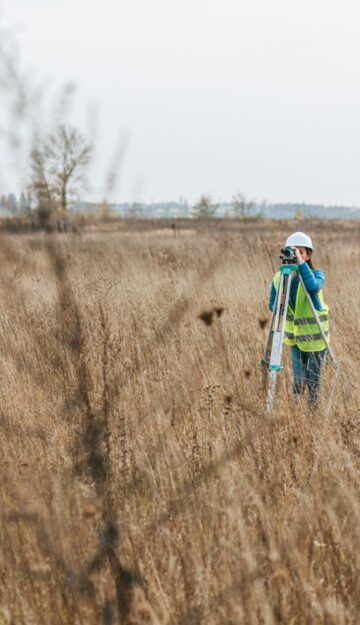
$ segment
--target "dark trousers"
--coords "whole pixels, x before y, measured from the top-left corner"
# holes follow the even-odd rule
[[[319,401],[321,368],[325,359],[327,349],[317,352],[306,352],[302,351],[296,346],[291,346],[291,359],[293,371],[293,394],[298,395],[303,392],[307,388],[309,392],[309,403],[311,407],[316,408]]]

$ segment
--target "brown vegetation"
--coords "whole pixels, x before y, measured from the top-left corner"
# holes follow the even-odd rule
[[[267,329],[267,298],[273,267],[288,228],[253,224],[242,228],[207,229],[185,236],[157,233],[118,230],[65,235],[46,234],[0,235],[1,276],[0,309],[1,354],[0,559],[0,625],[89,625],[97,623],[212,625],[356,625],[360,618],[359,376],[360,350],[358,313],[360,309],[359,226],[308,226],[316,246],[315,262],[327,274],[326,299],[331,308],[332,343],[349,385],[344,397],[329,364],[325,367],[322,405],[317,414],[309,413],[306,403],[292,404],[289,369],[281,376],[276,411],[265,417],[258,362],[262,355]]]

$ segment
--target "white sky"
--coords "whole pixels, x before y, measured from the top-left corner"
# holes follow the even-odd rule
[[[296,3],[288,0],[49,0],[0,0],[0,13],[3,25],[18,41],[22,66],[43,79],[51,93],[68,81],[76,82],[78,90],[71,120],[87,131],[93,110],[98,110],[97,157],[92,176],[92,198],[104,193],[104,181],[120,139],[127,144],[118,187],[113,197],[119,200],[167,200],[186,196],[191,202],[204,192],[211,192],[216,199],[228,199],[239,190],[259,200],[347,204],[360,205],[360,41],[359,32],[360,5],[357,1],[305,0]]]

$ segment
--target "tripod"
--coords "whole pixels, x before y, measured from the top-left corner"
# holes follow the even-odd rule
[[[284,262],[280,267],[280,279],[279,286],[276,293],[276,297],[263,359],[260,364],[269,371],[266,405],[266,412],[270,413],[273,407],[275,395],[277,373],[285,368],[281,364],[283,341],[285,334],[285,327],[288,311],[290,292],[293,276],[293,270],[297,273],[312,313],[314,320],[318,327],[321,337],[327,348],[331,362],[335,370],[339,373],[339,366],[330,347],[329,342],[311,298],[307,291],[297,264],[289,263]]]

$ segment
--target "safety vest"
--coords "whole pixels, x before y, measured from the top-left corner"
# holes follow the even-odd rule
[[[317,324],[315,320],[301,283],[300,281],[297,290],[295,305],[295,311],[288,305],[285,329],[284,344],[291,346],[296,345],[301,351],[310,352],[322,351],[327,346],[322,338]],[[328,315],[329,309],[324,300],[321,289],[318,294],[322,310],[317,312],[322,327],[329,341],[329,326]],[[273,283],[276,290],[278,289],[280,281],[280,271],[274,277]]]

